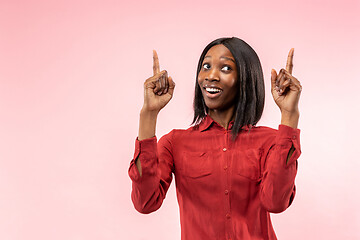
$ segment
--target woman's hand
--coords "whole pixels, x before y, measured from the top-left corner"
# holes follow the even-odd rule
[[[160,110],[171,100],[174,90],[175,84],[170,76],[168,77],[167,71],[164,70],[160,72],[160,69],[158,57],[156,52],[154,49],[153,54],[153,71],[154,75],[146,80],[144,84],[144,104],[140,114],[139,129],[138,140],[141,140],[151,138],[155,136],[157,116]],[[138,166],[140,173],[141,175],[141,166]],[[138,160],[136,164],[140,164]]]
[[[160,71],[159,61],[158,56],[155,50],[153,52],[153,76],[147,79],[144,84],[144,103],[142,111],[154,112],[157,113],[171,100],[173,93],[175,85],[172,79],[168,74],[166,70]]]
[[[278,75],[276,70],[272,69],[271,74],[271,89],[273,97],[276,103],[280,109],[282,116],[282,124],[284,124],[296,128],[299,116],[298,104],[302,88],[300,83],[293,75],[292,77],[293,61],[294,49],[293,48],[289,51],[286,67],[286,69],[281,69]]]

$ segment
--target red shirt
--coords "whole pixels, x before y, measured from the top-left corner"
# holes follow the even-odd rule
[[[134,206],[140,213],[149,213],[158,209],[161,205],[174,175],[176,184],[176,189],[180,212],[181,232],[181,240],[209,240],[228,239],[239,240],[276,239],[269,213],[278,213],[284,211],[291,203],[295,194],[295,187],[294,182],[297,170],[297,159],[300,155],[300,130],[283,125],[279,125],[279,130],[263,127],[243,128],[234,142],[231,138],[231,123],[227,131],[208,116],[196,127],[192,127],[186,130],[174,130],[161,138],[157,144],[156,137],[140,141],[136,140],[134,159],[130,162],[129,175],[133,182],[131,195]],[[134,160],[138,158],[141,162],[142,170],[141,178]],[[296,149],[287,163],[287,157],[292,145]]]

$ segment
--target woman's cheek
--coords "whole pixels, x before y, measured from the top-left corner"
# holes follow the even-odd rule
[[[198,77],[198,83],[201,84],[203,82],[204,78],[203,79],[203,74],[200,70]]]

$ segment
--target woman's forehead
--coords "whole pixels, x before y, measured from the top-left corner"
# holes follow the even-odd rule
[[[205,56],[205,58],[214,58],[212,57],[219,58],[223,58],[234,61],[234,58],[232,54],[229,49],[222,44],[219,44],[214,46],[209,49]]]

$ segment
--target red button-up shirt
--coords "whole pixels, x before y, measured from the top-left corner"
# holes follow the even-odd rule
[[[134,159],[130,162],[129,175],[133,182],[131,195],[134,206],[140,213],[149,213],[158,209],[161,205],[174,175],[176,184],[176,189],[180,212],[181,232],[181,240],[219,240],[228,239],[239,240],[276,239],[269,213],[278,213],[284,211],[292,202],[295,192],[294,182],[297,170],[297,159],[300,155],[300,130],[283,125],[279,125],[279,130],[263,127],[244,128],[234,142],[231,137],[231,123],[227,131],[208,116],[196,127],[192,127],[186,130],[174,130],[161,138],[157,144],[156,137],[140,141],[136,140]],[[135,159],[140,159],[142,168],[142,174],[141,178],[135,163]],[[296,149],[287,162],[288,154],[292,146]]]

